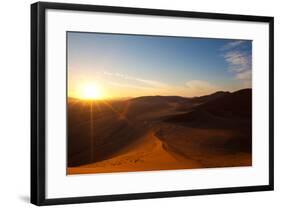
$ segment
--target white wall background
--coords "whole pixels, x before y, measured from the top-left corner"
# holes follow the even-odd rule
[[[0,29],[1,27],[0,37],[0,119],[0,207],[33,207],[29,202],[30,144],[30,115],[29,107],[30,103],[30,32],[30,4],[35,1],[12,0],[14,1],[2,1],[0,9]],[[258,1],[234,0],[230,1],[220,0],[205,1],[201,0],[143,0],[139,1],[121,0],[91,0],[78,0],[72,1],[60,0],[60,2],[67,2],[106,5],[141,7],[180,10],[211,12],[244,14],[255,15],[266,15],[275,17],[275,129],[275,192],[265,192],[230,194],[206,196],[171,198],[99,203],[95,204],[69,205],[59,207],[95,207],[99,208],[136,207],[214,207],[218,208],[223,207],[277,207],[281,202],[281,170],[279,158],[281,158],[280,147],[281,128],[278,128],[281,123],[281,111],[279,106],[281,106],[281,94],[277,92],[281,85],[281,74],[279,70],[281,63],[278,58],[280,53],[281,21],[280,5],[277,0]]]

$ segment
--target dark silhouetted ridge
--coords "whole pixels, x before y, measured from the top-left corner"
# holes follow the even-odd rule
[[[196,107],[190,112],[178,115],[171,116],[165,120],[171,122],[188,122],[200,120],[200,122],[210,122],[215,115],[215,117],[232,118],[234,117],[239,118],[245,118],[250,119],[252,115],[252,89],[244,89],[231,93],[224,93],[224,95],[205,103]]]

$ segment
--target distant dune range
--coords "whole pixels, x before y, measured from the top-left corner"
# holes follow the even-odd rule
[[[244,89],[232,93],[223,91],[201,97],[187,98],[176,96],[145,96],[125,100],[95,101],[84,101],[72,98],[68,98],[68,137],[67,174],[73,174],[117,172],[180,169],[248,166],[252,165],[252,89]]]

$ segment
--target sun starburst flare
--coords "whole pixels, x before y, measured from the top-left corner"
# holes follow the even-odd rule
[[[89,83],[84,85],[81,88],[81,92],[80,96],[82,99],[89,100],[99,100],[103,98],[103,93],[101,87],[94,83]]]

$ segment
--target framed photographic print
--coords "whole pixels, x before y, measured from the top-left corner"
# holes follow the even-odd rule
[[[273,190],[273,17],[238,15],[150,9],[39,2],[31,5],[31,203],[39,205],[92,202],[227,193]]]

